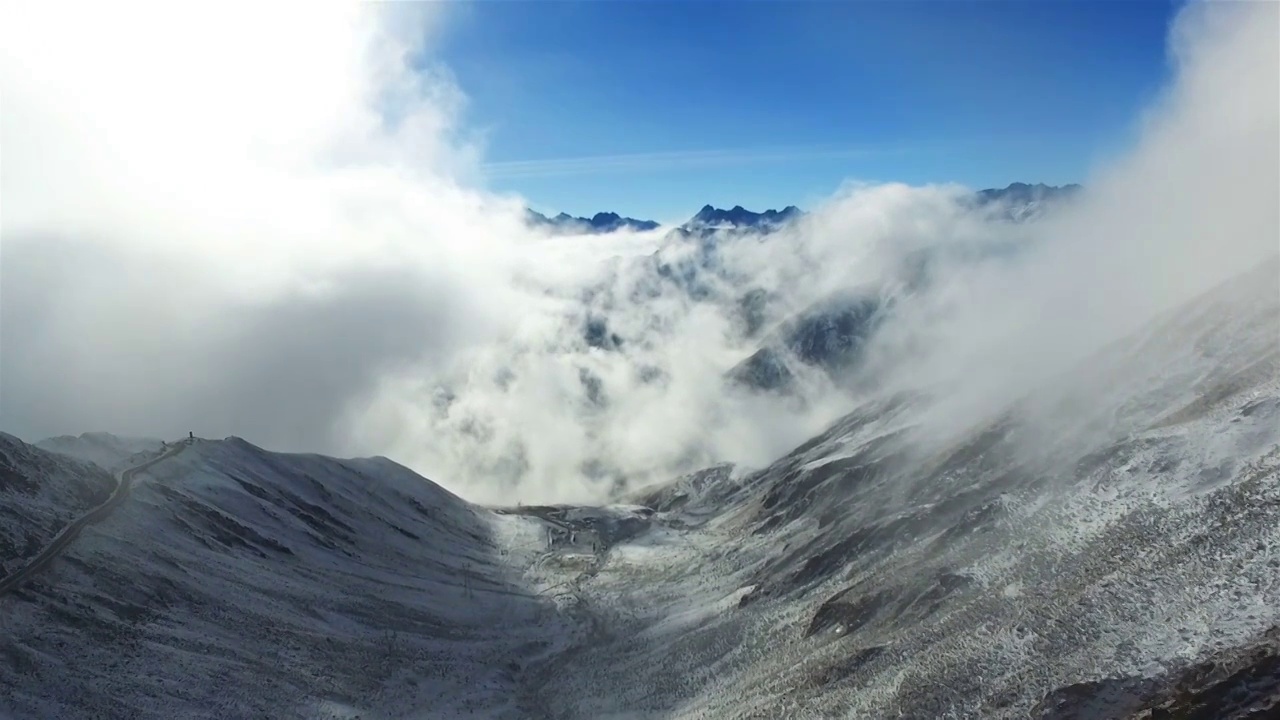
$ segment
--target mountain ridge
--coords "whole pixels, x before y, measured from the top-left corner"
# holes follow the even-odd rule
[[[624,217],[614,212],[599,212],[591,217],[575,217],[563,212],[553,217],[549,217],[531,209],[525,208],[525,223],[531,227],[550,230],[556,234],[606,234],[624,230],[640,232],[657,229],[660,225],[655,221]]]
[[[1014,182],[1003,188],[988,188],[974,191],[967,200],[971,207],[984,208],[1005,205],[1011,220],[1031,219],[1043,211],[1043,206],[1070,200],[1085,189],[1080,184],[1068,184],[1059,186],[1035,183]],[[805,216],[808,212],[790,204],[779,210],[770,208],[760,212],[751,211],[738,204],[726,210],[707,203],[675,231],[687,234],[707,234],[719,230],[776,229]],[[611,211],[601,211],[590,217],[576,217],[564,212],[550,217],[526,207],[525,222],[532,228],[549,229],[557,234],[606,234],[623,230],[642,232],[660,228],[660,222],[623,216]]]

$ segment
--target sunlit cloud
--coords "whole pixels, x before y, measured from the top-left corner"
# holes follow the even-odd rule
[[[917,147],[781,147],[488,163],[465,129],[466,96],[445,70],[421,71],[424,34],[405,29],[438,23],[439,8],[368,5],[272,6],[246,19],[234,6],[131,11],[103,7],[70,23],[58,9],[31,4],[8,10],[0,29],[0,79],[4,87],[0,171],[0,428],[28,439],[89,430],[160,436],[237,434],[274,449],[389,455],[470,498],[489,501],[605,499],[617,491],[717,461],[764,464],[855,407],[867,389],[927,391],[939,398],[929,424],[941,436],[961,432],[1152,315],[1276,251],[1277,236],[1277,11],[1273,2],[1189,5],[1173,31],[1177,75],[1141,124],[1138,143],[1086,180],[1088,194],[1072,211],[1035,225],[1009,226],[966,208],[966,188],[852,184],[767,241],[725,242],[696,274],[696,289],[672,280],[700,261],[696,244],[665,239],[661,232],[590,238],[545,238],[523,227],[524,199],[480,190],[477,180],[775,163],[921,150]],[[726,373],[759,347],[760,335],[745,334],[738,316],[747,293],[766,295],[762,333],[833,293],[870,288],[896,298],[894,315],[877,336],[864,371],[877,382],[846,387],[817,372],[801,372],[791,397],[752,393],[725,382]],[[1023,251],[1002,259],[948,263],[928,290],[906,299],[895,274],[914,250],[1012,243]]]

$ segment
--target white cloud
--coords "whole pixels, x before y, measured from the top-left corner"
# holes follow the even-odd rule
[[[417,49],[397,34],[407,11],[416,30],[433,21],[433,4],[406,8],[346,4],[246,6],[85,5],[74,12],[39,4],[7,5],[0,62],[3,85],[3,238],[4,268],[2,408],[5,425],[30,435],[89,427],[174,434],[183,426],[248,434],[269,443],[328,445],[327,425],[384,364],[426,357],[484,330],[502,301],[492,263],[477,262],[517,233],[514,202],[466,191],[455,181],[476,167],[475,152],[455,130],[463,95],[442,75],[411,71],[405,62]],[[280,376],[244,382],[271,369]],[[317,431],[304,441],[301,427]]]
[[[618,159],[485,167],[459,121],[466,99],[444,70],[413,71],[441,5],[175,6],[87,6],[73,21],[57,7],[9,6],[1,24],[3,257],[0,311],[0,427],[28,438],[94,429],[130,434],[238,434],[273,448],[388,454],[471,498],[498,501],[602,498],[616,476],[641,484],[717,460],[762,464],[811,436],[855,404],[820,373],[801,373],[799,399],[777,400],[727,390],[721,376],[756,348],[734,317],[746,291],[767,290],[766,324],[773,324],[833,292],[877,285],[916,248],[1019,241],[1033,249],[1016,257],[954,263],[931,292],[901,306],[871,360],[883,387],[946,389],[937,422],[955,432],[1151,314],[1276,249],[1277,146],[1275,4],[1225,3],[1185,10],[1177,29],[1178,79],[1147,121],[1139,146],[1091,178],[1089,198],[1076,213],[1033,229],[994,223],[959,208],[960,187],[848,186],[795,227],[761,242],[743,238],[720,247],[700,281],[700,301],[655,273],[664,262],[676,277],[695,250],[646,234],[577,238],[540,238],[520,226],[520,201],[470,189],[484,174],[642,168],[649,162],[723,162],[725,158],[628,156]],[[587,343],[586,324],[605,321],[603,348]]]
[[[1087,191],[1072,211],[1034,230],[1032,250],[1011,260],[987,262],[944,275],[944,282],[907,312],[893,329],[895,341],[920,352],[885,354],[895,385],[940,392],[945,399],[935,420],[937,428],[960,432],[1051,380],[1078,361],[1166,310],[1280,252],[1280,70],[1279,7],[1273,3],[1192,2],[1181,11],[1170,33],[1175,75],[1159,100],[1143,117],[1136,146],[1096,171],[1086,183]],[[1100,407],[1112,400],[1098,397]]]

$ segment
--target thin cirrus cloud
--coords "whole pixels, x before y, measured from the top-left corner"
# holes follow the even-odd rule
[[[927,149],[919,144],[883,144],[863,146],[835,146],[827,145],[656,152],[576,157],[502,161],[486,163],[482,169],[484,176],[493,179],[527,178],[588,175],[625,172],[650,172],[689,168],[704,168],[767,163],[783,163],[827,159],[863,157],[906,153]]]

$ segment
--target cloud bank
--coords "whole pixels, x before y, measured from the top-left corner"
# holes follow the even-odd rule
[[[1266,3],[1190,3],[1178,14],[1170,31],[1171,82],[1138,123],[1138,139],[1133,149],[1098,168],[1086,183],[1087,192],[1068,211],[1035,228],[1028,250],[1012,261],[987,263],[950,273],[903,318],[896,330],[915,347],[931,348],[930,352],[885,353],[897,367],[891,382],[909,388],[945,389],[940,429],[963,430],[972,419],[987,417],[1159,314],[1280,253],[1280,73],[1280,7]]]
[[[493,330],[503,299],[494,264],[474,261],[493,253],[515,226],[511,201],[470,192],[459,184],[477,166],[476,151],[456,126],[463,97],[445,74],[408,67],[420,49],[396,32],[406,27],[417,33],[438,20],[435,5],[375,9],[345,4],[311,8],[281,5],[244,15],[243,8],[177,8],[162,4],[80,9],[73,24],[56,9],[29,4],[6,8],[0,64],[3,83],[3,297],[0,407],[5,425],[29,437],[92,428],[174,435],[187,427],[210,435],[236,432],[276,446],[330,448],[333,421],[390,366],[423,361]]]
[[[464,132],[465,96],[446,72],[425,62],[442,5],[273,7],[244,16],[234,8],[111,7],[72,22],[37,5],[6,8],[0,45],[3,103],[0,185],[0,427],[28,439],[99,429],[126,434],[240,436],[276,449],[389,455],[472,499],[498,502],[591,500],[717,461],[762,464],[811,436],[870,394],[903,389],[938,395],[934,423],[940,436],[961,432],[1152,315],[1277,251],[1279,182],[1277,6],[1266,2],[1188,5],[1171,31],[1172,82],[1141,124],[1136,146],[1087,179],[1088,193],[1072,210],[1031,226],[1009,225],[967,207],[964,188],[849,185],[798,224],[763,240],[739,237],[712,247],[651,233],[600,238],[545,238],[523,228],[520,199],[485,192],[481,147]],[[861,382],[841,383],[802,368],[791,396],[751,393],[724,382],[725,373],[757,349],[768,329],[830,295],[868,288],[893,302],[893,318],[877,333]],[[919,251],[941,249],[943,259],[926,291],[903,287],[901,268]],[[749,321],[743,321],[746,298],[766,298]],[[961,251],[1016,246],[1016,254]]]

